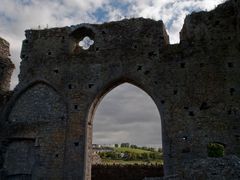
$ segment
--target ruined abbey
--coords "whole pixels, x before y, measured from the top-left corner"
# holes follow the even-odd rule
[[[81,24],[68,27],[39,30],[26,30],[26,38],[23,42],[21,56],[19,83],[13,91],[9,90],[11,76],[14,66],[9,57],[9,43],[0,38],[0,179],[6,180],[35,179],[68,179],[91,180],[91,165],[92,121],[95,110],[102,97],[113,88],[125,82],[135,85],[145,91],[153,100],[157,106],[161,116],[164,158],[164,169],[165,179],[235,179],[240,179],[240,41],[240,0],[230,0],[211,11],[194,13],[187,16],[183,27],[180,33],[180,44],[170,44],[168,35],[162,21],[139,18],[101,24]],[[208,157],[207,148],[209,143],[217,143],[224,146],[224,157],[216,158]],[[85,50],[79,46],[79,42],[87,36],[94,40],[94,44]]]

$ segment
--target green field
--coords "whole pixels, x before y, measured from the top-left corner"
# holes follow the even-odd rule
[[[128,165],[139,164],[143,164],[147,165],[154,164],[163,165],[163,160],[151,160],[147,162],[145,161],[139,161],[141,160],[137,161],[138,160],[133,161],[117,160],[106,159],[102,159],[102,164],[110,164],[108,165],[115,164]]]
[[[117,147],[119,148],[114,148],[112,152],[101,153],[99,154],[102,160],[102,164],[120,164],[124,165],[135,164],[143,164],[147,165],[154,164],[163,164],[162,153],[163,152],[152,151],[138,148],[122,147]],[[120,153],[121,155],[123,153],[128,155],[125,157],[120,157]]]
[[[125,147],[120,147],[118,148],[114,148],[114,151],[123,153],[126,152],[131,152],[139,154],[145,153],[149,153],[148,154],[152,152],[150,151],[139,149],[137,149]]]

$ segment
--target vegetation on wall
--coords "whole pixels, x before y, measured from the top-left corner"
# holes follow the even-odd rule
[[[222,144],[216,143],[209,143],[207,147],[208,152],[208,156],[211,157],[223,157],[224,155],[224,146]]]

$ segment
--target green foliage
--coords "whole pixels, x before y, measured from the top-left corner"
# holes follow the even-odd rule
[[[113,151],[111,152],[102,152],[98,153],[99,155],[102,159],[120,159],[121,157],[120,153],[118,152]]]
[[[149,154],[149,157],[152,159],[162,159],[163,157],[162,158],[162,153],[157,152],[153,152]]]
[[[150,158],[149,153],[142,153],[141,155],[141,159],[144,160],[149,160]]]
[[[158,152],[163,153],[162,148],[158,148]]]
[[[138,148],[137,145],[131,145],[130,147],[134,149],[137,149]]]
[[[163,164],[163,160],[162,159],[154,160],[130,160],[131,161],[125,160],[119,159],[119,160],[103,159],[102,158],[102,163],[105,164],[113,165],[114,164],[128,165],[132,164],[133,165],[139,164],[138,165],[144,164],[145,165],[149,164],[147,165],[154,164],[160,164],[158,165],[162,164],[161,165]]]
[[[208,156],[211,157],[223,157],[224,155],[224,146],[222,144],[216,143],[209,143],[207,147],[208,151]]]
[[[145,153],[143,152],[149,153],[149,151],[147,150],[138,149],[137,147],[137,149],[133,148],[125,147],[121,147],[119,148],[115,148],[115,151],[125,153],[123,152],[129,151],[127,152],[141,153]]]
[[[130,147],[130,143],[121,143],[121,147]]]
[[[131,148],[125,147],[121,147],[119,148],[115,148],[113,151],[109,152],[100,152],[99,155],[102,159],[115,160],[134,161],[142,161],[146,162],[158,160],[162,160],[162,152],[155,151],[154,148],[148,148],[148,150],[145,146],[144,150],[139,148]]]

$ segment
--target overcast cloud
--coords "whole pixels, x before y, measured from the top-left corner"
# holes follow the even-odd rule
[[[151,18],[157,20],[162,19],[165,24],[170,37],[170,43],[179,43],[179,33],[182,27],[185,16],[193,11],[210,10],[226,0],[0,0],[0,36],[10,42],[11,46],[11,55],[12,60],[16,66],[12,80],[11,86],[13,89],[18,82],[17,76],[19,71],[21,43],[24,38],[24,32],[26,29],[42,27],[41,28],[60,26],[66,26],[83,23],[100,23],[115,20],[120,20],[124,18],[139,17]],[[121,138],[120,141],[127,141],[128,137],[132,137],[129,141],[139,144],[152,144],[156,143],[155,138],[161,132],[158,127],[159,119],[157,111],[154,107],[148,96],[141,94],[139,90],[130,86],[124,85],[115,90],[106,97],[102,102],[96,115],[96,119],[95,137],[102,143],[104,139],[108,141],[103,143],[117,142],[115,137]],[[147,124],[153,132],[149,131],[145,136],[138,139],[139,135],[138,131],[142,132],[147,128]],[[126,99],[121,96],[129,96]],[[132,99],[128,103],[127,99]],[[114,126],[111,122],[115,122]],[[105,126],[107,131],[105,133]],[[133,102],[137,102],[135,105]]]
[[[133,144],[142,145],[161,145],[161,122],[158,110],[155,104],[151,98],[143,91],[135,86],[126,83],[117,87],[108,93],[104,98],[97,109],[94,119],[94,143],[105,144],[111,144],[125,142],[129,142]]]

